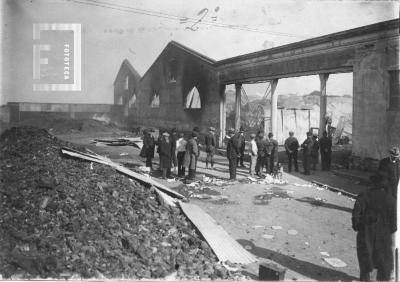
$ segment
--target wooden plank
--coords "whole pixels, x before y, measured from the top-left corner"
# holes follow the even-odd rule
[[[179,200],[173,198],[162,191],[156,188],[155,187],[155,191],[158,197],[159,201],[162,206],[169,207],[177,207],[177,205],[176,205]]]
[[[324,187],[328,187],[326,188],[332,191],[337,192],[343,193],[342,194],[355,199],[356,197],[357,199],[357,195],[350,192],[348,192],[342,189],[335,187],[319,182],[315,181],[310,181],[313,183],[318,185],[319,186]]]
[[[143,175],[130,170],[129,169],[110,160],[106,158],[92,155],[86,153],[82,153],[72,149],[66,148],[68,147],[63,147],[61,150],[63,154],[99,163],[108,165],[114,168],[121,173],[122,173],[143,182],[151,185],[179,199],[184,199],[185,197],[179,193],[176,192],[162,184],[149,177]]]
[[[199,207],[195,205],[187,203],[184,203],[180,201],[179,204],[183,212],[196,227],[213,250],[219,260],[224,262],[229,260],[231,263],[246,264],[257,262],[256,258],[246,250],[225,231],[221,225],[220,225],[210,216]]]

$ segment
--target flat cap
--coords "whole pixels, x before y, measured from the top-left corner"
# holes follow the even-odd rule
[[[400,155],[400,151],[398,147],[392,147],[389,151],[389,152],[391,155],[391,156],[395,157],[399,157]]]

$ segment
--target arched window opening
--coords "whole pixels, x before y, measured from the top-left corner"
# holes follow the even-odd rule
[[[195,87],[193,87],[188,93],[186,96],[185,107],[185,109],[200,109],[201,107],[201,101],[199,92],[197,88]]]
[[[159,94],[156,90],[155,92],[154,90],[152,99],[151,104],[151,108],[159,108],[160,106]]]
[[[129,76],[126,76],[124,82],[124,90],[129,90]]]
[[[129,102],[129,108],[136,107],[136,98],[137,100],[136,95],[134,92],[131,97],[131,99],[130,97],[128,104]]]

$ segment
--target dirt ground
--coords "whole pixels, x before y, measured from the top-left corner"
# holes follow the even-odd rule
[[[247,180],[248,168],[238,168],[238,182],[223,186],[209,185],[202,192],[203,197],[192,197],[190,201],[200,206],[208,213],[235,239],[263,262],[272,262],[286,268],[285,280],[339,280],[343,281],[356,280],[359,273],[356,252],[356,234],[351,227],[351,213],[355,200],[338,193],[310,184],[313,179],[357,194],[367,188],[354,180],[337,176],[330,172],[315,171],[309,176],[305,176],[300,173],[284,173],[283,178],[289,183],[285,184],[254,184]],[[74,133],[56,135],[61,139],[86,146],[95,152],[109,157],[128,166],[141,166],[145,163],[139,156],[139,149],[128,146],[97,146],[90,143],[94,138],[109,137],[114,133],[92,133]],[[216,156],[215,170],[205,170],[205,156],[203,152],[199,158],[197,178],[201,179],[205,176],[211,178],[225,179],[229,177],[227,162],[224,156]],[[187,191],[187,186],[178,179],[170,182],[158,179],[164,184],[180,192]],[[258,264],[247,266],[246,274],[253,279],[258,280]],[[323,259],[338,257],[346,266],[334,267]],[[154,167],[157,168],[158,158],[154,158]],[[155,172],[152,176],[159,177],[159,173]]]

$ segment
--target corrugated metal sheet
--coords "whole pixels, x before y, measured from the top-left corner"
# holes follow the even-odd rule
[[[233,263],[246,264],[255,262],[258,260],[253,255],[246,250],[225,231],[221,225],[220,225],[210,216],[199,207],[195,205],[181,202],[180,203],[182,210],[192,223],[194,224],[213,250],[220,261],[229,261]]]

